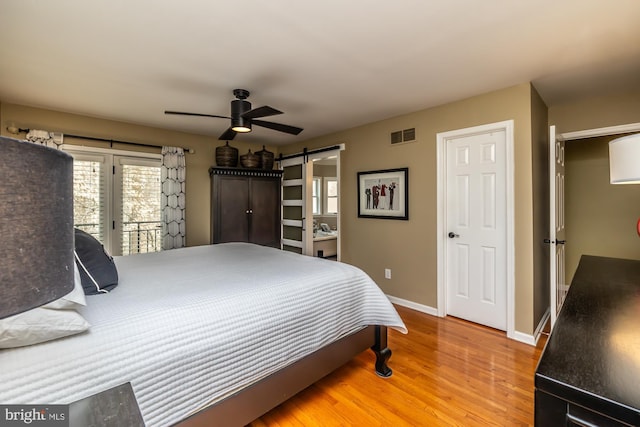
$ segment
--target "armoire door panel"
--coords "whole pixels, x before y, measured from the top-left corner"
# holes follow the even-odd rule
[[[248,182],[245,178],[237,177],[219,177],[216,210],[217,211],[213,222],[219,221],[219,227],[215,227],[217,234],[214,238],[214,243],[237,242],[245,242],[249,233],[248,213],[249,207],[249,187]]]
[[[280,182],[272,179],[251,178],[250,200],[251,212],[249,217],[250,221],[250,241],[257,244],[271,246],[279,246],[280,242],[280,191],[281,187]]]

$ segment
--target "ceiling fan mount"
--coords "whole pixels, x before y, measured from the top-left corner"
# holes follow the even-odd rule
[[[231,119],[231,126],[217,139],[224,140],[231,140],[235,137],[237,133],[247,133],[252,131],[252,125],[264,127],[274,130],[294,135],[298,135],[303,129],[297,127],[269,121],[259,120],[258,118],[282,114],[282,112],[269,106],[264,106],[253,109],[251,104],[247,99],[251,93],[247,90],[243,89],[233,89],[233,95],[237,98],[232,100],[230,106],[231,116],[226,116],[165,110],[165,114],[207,117]]]
[[[234,89],[233,92],[233,94],[236,98],[241,99],[245,99],[249,97],[250,93],[248,90],[242,89]]]

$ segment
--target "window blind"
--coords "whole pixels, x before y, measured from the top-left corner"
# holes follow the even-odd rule
[[[105,230],[106,183],[104,167],[104,160],[98,157],[91,160],[83,159],[85,160],[75,159],[74,162],[73,180],[74,202],[74,226],[92,235],[104,244],[105,240],[104,230]]]

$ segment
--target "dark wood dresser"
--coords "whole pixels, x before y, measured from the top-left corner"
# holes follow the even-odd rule
[[[535,375],[535,425],[539,427],[566,426],[640,426],[640,261],[590,256],[582,256],[566,300],[541,357]]]
[[[282,171],[277,170],[244,169],[226,168],[213,168],[209,170],[211,177],[211,217],[212,243],[239,242],[247,242],[280,248],[281,238],[281,187]]]

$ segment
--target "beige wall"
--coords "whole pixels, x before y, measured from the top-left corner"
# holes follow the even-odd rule
[[[87,136],[150,144],[186,147],[195,149],[195,154],[186,154],[187,178],[186,176],[186,209],[187,245],[192,246],[210,243],[210,186],[208,169],[215,164],[215,147],[224,144],[213,137],[184,133],[72,114],[0,102],[1,136],[17,137],[7,133],[6,127],[12,123],[21,128],[31,128]],[[239,149],[239,154],[245,154],[250,147],[253,151],[261,150],[261,145],[234,142],[230,144]],[[149,151],[149,149],[117,144],[114,148],[135,151]],[[106,143],[94,143],[90,145],[108,147]],[[268,146],[269,151],[277,152],[276,148]],[[22,133],[18,138],[25,138]],[[69,143],[75,143],[70,138]]]
[[[640,259],[640,239],[636,232],[636,223],[640,214],[640,185],[613,185],[609,183],[608,141],[616,137],[601,137],[581,140],[568,141],[566,145],[566,258],[567,280],[571,280],[582,254],[635,259]]]
[[[516,290],[515,329],[524,333],[533,333],[533,227],[532,223],[533,201],[532,190],[531,109],[531,86],[527,83],[512,87],[441,106],[389,119],[284,147],[280,150],[286,154],[301,151],[304,146],[310,149],[344,143],[346,148],[341,155],[341,206],[342,260],[360,267],[372,277],[387,294],[431,307],[437,307],[436,233],[437,221],[436,133],[511,119],[515,120],[515,194]],[[357,218],[357,171],[409,167],[409,221]],[[391,146],[389,140],[391,131],[416,127],[417,142]],[[392,279],[384,279],[384,268],[392,268]]]
[[[542,320],[550,304],[549,271],[549,245],[544,243],[544,239],[548,237],[549,231],[549,165],[548,160],[549,154],[548,109],[538,92],[532,87],[531,105],[532,117],[532,138],[533,204],[533,220],[534,292],[533,298],[534,303],[533,312],[534,310],[533,326],[536,327]]]
[[[589,98],[569,103],[549,107],[549,125],[557,125],[557,133],[571,132],[640,122],[640,91],[627,91],[627,92]]]

